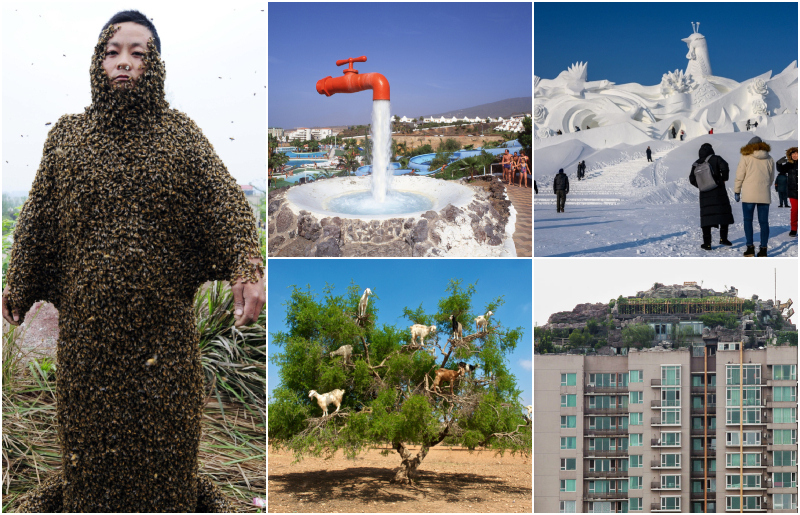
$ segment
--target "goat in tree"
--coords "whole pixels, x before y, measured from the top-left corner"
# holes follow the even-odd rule
[[[366,288],[359,302],[358,309],[358,315],[360,319],[366,316],[367,307],[368,303],[368,297],[373,294],[370,289]]]
[[[353,349],[353,345],[344,345],[335,351],[329,353],[331,357],[336,356],[341,356],[344,358],[344,362],[350,364],[350,357],[352,353]]]
[[[485,315],[480,315],[474,319],[476,324],[476,328],[477,332],[481,332],[481,330],[486,331],[488,324],[488,319],[493,313],[492,311],[488,311]]]
[[[411,335],[411,344],[415,344],[415,340],[419,339],[419,344],[424,346],[424,338],[428,336],[431,333],[436,333],[437,329],[435,325],[430,326],[426,326],[419,324],[415,324],[410,327]]]
[[[452,333],[454,339],[463,339],[463,328],[461,323],[457,319],[455,315],[450,315],[450,319],[452,322]]]
[[[434,390],[439,391],[439,384],[443,381],[447,381],[450,383],[451,395],[453,394],[454,381],[466,373],[465,363],[461,362],[459,366],[458,370],[452,370],[441,368],[438,369],[435,374],[436,376],[433,383]]]
[[[340,389],[336,389],[321,395],[316,392],[316,390],[311,390],[309,393],[309,398],[312,398],[316,397],[318,405],[323,409],[323,417],[328,416],[328,410],[327,406],[330,404],[335,404],[336,406],[334,413],[338,412],[345,392]]]

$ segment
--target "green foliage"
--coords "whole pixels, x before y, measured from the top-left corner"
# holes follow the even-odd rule
[[[742,307],[743,311],[749,311],[750,313],[754,312],[755,308],[756,308],[755,303],[754,301],[750,300],[744,300]]]
[[[719,325],[723,326],[728,329],[734,329],[737,325],[737,320],[735,315],[727,313],[707,313],[698,317],[706,327],[713,328]]]
[[[515,377],[510,374],[506,357],[524,336],[519,328],[504,328],[498,314],[504,302],[502,297],[476,308],[471,303],[477,287],[453,278],[432,314],[422,305],[403,308],[402,314],[409,322],[437,326],[438,331],[425,339],[426,346],[438,346],[437,352],[410,347],[408,326],[397,327],[376,323],[380,297],[374,291],[364,320],[355,316],[362,287],[351,283],[346,296],[334,296],[332,286],[327,285],[321,298],[306,288],[293,287],[290,299],[285,303],[287,331],[273,333],[273,344],[278,351],[269,359],[279,368],[280,384],[269,401],[269,434],[273,446],[292,449],[298,459],[305,455],[331,455],[339,448],[352,457],[374,444],[389,442],[433,446],[448,436],[453,443],[531,453],[531,432],[523,417]],[[464,327],[464,334],[470,334],[473,318],[489,310],[493,311],[488,336],[454,347],[450,341],[450,315],[455,315]],[[425,389],[426,382],[431,387],[437,367],[456,369],[458,360],[479,365],[474,378],[463,378],[454,385],[455,397],[449,397],[450,385],[440,385],[442,396]],[[321,410],[307,394],[312,389],[322,394],[338,388],[345,391],[341,408],[335,416],[321,417]],[[352,363],[345,363],[341,357],[330,357],[328,353],[346,344],[353,345]],[[513,433],[509,437],[498,433]]]
[[[587,333],[586,333],[581,329],[575,329],[570,334],[569,338],[570,346],[573,348],[577,348],[582,347],[589,343],[592,337]]]
[[[622,336],[624,345],[629,348],[633,346],[639,348],[650,346],[655,337],[655,330],[647,324],[632,324],[622,330]]]
[[[460,146],[456,140],[451,138],[448,138],[440,142],[439,147],[436,151],[442,151],[451,153],[460,150]]]
[[[621,295],[617,298],[617,304],[620,306],[624,306],[628,304],[628,300]]]
[[[522,120],[523,130],[518,134],[517,139],[522,147],[524,153],[529,155],[531,154],[532,140],[532,120],[530,117],[526,117]]]
[[[615,299],[611,299],[609,302],[609,307],[610,309],[614,307],[616,301]]]
[[[598,333],[598,330],[600,326],[597,320],[596,319],[592,317],[587,321],[586,325],[586,329],[587,329],[589,333],[593,335]]]
[[[438,168],[449,163],[452,152],[448,152],[441,149],[437,150],[437,151],[433,159],[430,164],[430,169],[432,170]]]
[[[798,346],[798,331],[779,331],[777,334],[777,345],[781,345]]]

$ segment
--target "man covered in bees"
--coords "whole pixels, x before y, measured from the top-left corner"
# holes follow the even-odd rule
[[[265,289],[255,221],[245,197],[199,128],[185,114],[169,108],[164,95],[165,69],[160,57],[160,41],[154,25],[138,11],[123,11],[111,18],[101,33],[90,64],[92,103],[82,114],[63,116],[50,130],[33,187],[18,219],[3,298],[3,317],[16,325],[35,301],[51,301],[59,311],[57,399],[58,436],[62,449],[62,469],[25,496],[19,510],[33,512],[218,512],[231,510],[218,488],[197,472],[203,396],[203,379],[192,300],[199,286],[210,280],[230,280],[234,292],[236,325],[253,323],[264,305]]]

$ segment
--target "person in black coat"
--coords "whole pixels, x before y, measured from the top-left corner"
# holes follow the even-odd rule
[[[797,195],[798,193],[798,147],[792,147],[786,151],[786,157],[779,160],[776,164],[777,171],[782,174],[786,173],[788,180],[788,195],[791,206],[790,223],[790,230],[789,237],[797,237],[798,207]]]
[[[651,151],[650,147],[648,146],[646,150],[646,154],[647,160],[648,162],[652,162],[652,158]]]
[[[557,212],[564,212],[564,208],[566,197],[569,191],[569,181],[567,176],[561,168],[555,176],[553,184],[554,193],[556,194],[557,204]]]
[[[698,187],[695,175],[695,167],[711,156],[708,162],[717,187],[708,191],[699,193],[700,213],[700,219],[703,236],[703,243],[700,247],[706,250],[711,250],[711,227],[719,227],[720,233],[720,244],[728,246],[733,245],[727,238],[729,225],[734,223],[732,212],[725,183],[729,177],[729,165],[722,157],[715,155],[711,143],[704,143],[699,150],[699,158],[692,166],[689,178],[690,182],[693,186]]]

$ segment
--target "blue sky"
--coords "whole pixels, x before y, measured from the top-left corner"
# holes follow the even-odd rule
[[[774,76],[798,58],[798,7],[796,2],[772,3],[703,3],[697,2],[641,3],[560,3],[536,2],[534,9],[534,73],[541,78],[552,79],[577,61],[588,62],[588,80],[609,80],[618,84],[634,82],[644,85],[658,85],[664,73],[678,69],[686,70],[688,46],[680,40],[692,34],[691,21],[700,22],[699,31],[707,40],[713,74],[740,82],[772,70]]]
[[[507,99],[532,95],[532,10],[530,2],[498,3],[434,3],[422,2],[400,3],[268,3],[268,127],[326,126],[371,123],[371,92],[326,96],[316,93],[315,82],[328,76],[341,76],[345,67],[337,67],[335,61],[366,55],[369,61],[353,65],[360,73],[376,72],[385,75],[391,87],[392,114],[415,116],[438,113]]]
[[[412,324],[402,316],[403,306],[415,310],[421,303],[427,314],[436,313],[439,299],[446,295],[445,290],[451,278],[463,279],[462,285],[477,283],[476,292],[472,299],[473,311],[480,312],[487,303],[502,295],[505,301],[492,318],[501,321],[505,328],[521,327],[524,334],[514,353],[507,356],[509,368],[516,378],[519,389],[523,390],[522,405],[532,405],[532,260],[504,259],[498,260],[442,259],[438,260],[386,259],[334,260],[273,259],[268,261],[268,352],[272,357],[272,333],[286,331],[284,303],[290,298],[292,284],[304,288],[308,284],[321,300],[326,283],[335,285],[334,295],[346,295],[351,280],[362,289],[369,287],[378,298],[371,297],[369,302],[376,302],[379,309],[377,324],[407,327]],[[270,394],[279,383],[278,368],[268,363],[268,387]]]

